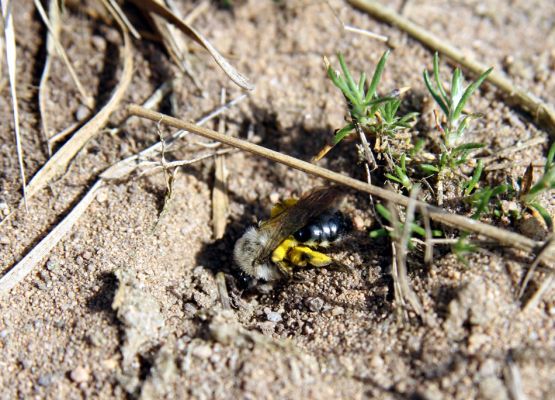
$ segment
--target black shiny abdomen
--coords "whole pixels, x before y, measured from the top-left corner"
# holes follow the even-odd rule
[[[326,212],[310,220],[305,226],[294,233],[293,235],[296,240],[301,243],[312,242],[320,243],[325,242],[331,242],[335,241],[352,229],[351,221],[339,211],[333,212]]]

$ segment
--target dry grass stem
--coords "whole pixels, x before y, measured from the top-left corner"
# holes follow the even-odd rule
[[[57,226],[49,232],[47,236],[43,239],[20,261],[4,275],[0,279],[0,296],[6,293],[24,279],[34,268],[52,249],[73,226],[83,214],[93,200],[104,183],[103,181],[97,181],[83,198]]]
[[[381,35],[370,31],[345,24],[340,17],[336,9],[331,5],[329,1],[326,1],[326,3],[342,27],[345,31],[363,35],[386,43],[389,39],[387,36]]]
[[[49,138],[49,146],[51,146],[55,143],[62,140],[66,137],[72,134],[84,124],[84,122],[82,121],[77,121],[72,123],[61,131],[53,135]]]
[[[49,3],[48,16],[52,29],[48,32],[46,40],[46,56],[43,70],[40,79],[38,96],[39,106],[39,110],[41,118],[41,123],[44,139],[46,142],[48,157],[52,156],[52,143],[50,139],[49,117],[46,105],[46,93],[49,76],[53,58],[55,53],[54,37],[59,38],[60,29],[61,29],[59,8],[57,1],[52,1]]]
[[[92,138],[99,133],[108,121],[111,114],[119,105],[131,82],[133,74],[133,60],[132,49],[130,39],[126,29],[122,26],[122,33],[124,38],[123,59],[123,69],[121,78],[109,101],[98,113],[76,132],[47,162],[35,175],[29,184],[28,188],[29,196],[31,197],[44,187],[50,181],[64,172],[70,162],[84,145]]]
[[[419,207],[420,212],[422,216],[425,232],[425,245],[424,262],[428,265],[432,264],[433,258],[433,248],[434,244],[430,220],[429,216],[425,207]]]
[[[396,257],[397,259],[396,266],[398,270],[397,275],[400,293],[404,300],[410,304],[413,310],[418,316],[422,317],[424,314],[423,308],[416,294],[413,290],[409,281],[406,263],[406,255],[408,251],[409,242],[411,235],[411,229],[414,218],[414,214],[416,207],[416,199],[418,196],[420,189],[416,184],[411,192],[409,204],[406,209],[405,219],[401,235],[396,235],[397,247]],[[390,207],[390,209],[394,209],[394,207]]]
[[[125,26],[127,29],[135,39],[140,40],[141,38],[140,34],[135,28],[122,10],[118,3],[114,0],[108,0],[103,2],[106,7],[110,7],[112,11],[113,18],[119,19],[119,23]]]
[[[530,280],[539,264],[544,258],[546,254],[547,254],[555,248],[555,234],[551,234],[551,235],[546,241],[538,253],[526,274],[521,285],[518,296],[521,300]]]
[[[295,158],[240,139],[225,135],[222,135],[215,131],[156,112],[142,108],[141,106],[132,104],[128,109],[131,114],[139,116],[208,138],[288,166],[335,183],[343,185],[351,188],[403,206],[408,206],[409,198],[405,196],[329,170]],[[421,201],[416,201],[416,206],[427,208],[430,219],[443,224],[484,236],[506,245],[533,253],[540,249],[543,243],[535,241],[522,235],[492,226],[463,216],[450,213],[444,210]],[[555,254],[551,253],[545,255],[544,261],[554,262]]]
[[[554,271],[547,271],[545,277],[536,291],[531,297],[524,307],[522,312],[527,312],[537,307],[542,298],[544,294],[548,292],[553,282],[554,278]]]
[[[205,37],[189,25],[176,16],[173,12],[163,5],[154,0],[131,0],[138,8],[158,15],[171,23],[206,49],[212,57],[233,82],[234,82],[243,89],[250,90],[254,89],[254,85],[243,75],[238,72],[212,45]]]
[[[205,12],[209,10],[210,6],[210,2],[206,0],[202,0],[204,1],[199,2],[192,11],[190,11],[184,19],[185,24],[191,24],[201,15]],[[170,7],[170,8],[175,9],[175,2],[173,1],[169,1]]]
[[[524,392],[520,371],[518,367],[510,357],[509,358],[503,372],[505,383],[506,381],[508,391],[512,400],[526,400],[527,398]]]
[[[67,54],[59,41],[59,36],[55,29],[52,25],[40,1],[41,0],[34,0],[35,6],[44,23],[47,28],[51,38],[51,42],[54,46],[64,62],[76,87],[79,92],[83,102],[89,109],[94,109],[94,98],[90,96],[80,81]]]
[[[226,174],[225,159],[225,155],[217,155],[215,159],[214,185],[212,191],[212,217],[214,238],[219,239],[223,237],[227,223],[227,210],[229,201],[227,195]],[[225,119],[223,115],[219,118],[218,131],[221,134],[225,134]],[[226,98],[226,94],[225,89],[222,89],[221,98],[221,105],[225,104]]]
[[[444,55],[477,75],[486,70],[487,66],[469,57],[446,41],[414,23],[380,2],[373,0],[348,0],[350,4],[366,12],[379,20],[397,27],[428,47]],[[539,122],[547,126],[551,135],[555,137],[555,110],[539,98],[515,85],[501,73],[493,71],[485,79],[501,90],[509,101],[514,103],[526,111]]]
[[[228,292],[224,273],[220,271],[216,274],[215,278],[220,298],[220,300],[222,304],[222,308],[226,310],[230,310],[231,308],[231,304]]]
[[[2,22],[4,37],[9,80],[10,86],[10,90],[14,123],[14,129],[16,148],[21,180],[23,198],[26,209],[27,207],[27,200],[26,179],[23,160],[23,152],[21,144],[20,128],[19,123],[19,112],[16,86],[17,88],[17,69],[16,64],[17,60],[16,52],[15,33],[13,23],[12,9],[13,1],[1,1],[2,11]]]

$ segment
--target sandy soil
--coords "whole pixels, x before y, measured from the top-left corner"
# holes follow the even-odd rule
[[[519,283],[531,260],[526,255],[490,246],[469,257],[467,266],[446,249],[437,249],[432,265],[424,266],[420,251],[409,258],[410,280],[425,309],[425,324],[411,313],[409,321],[399,320],[393,298],[390,249],[387,241],[371,241],[366,234],[373,222],[365,196],[350,194],[344,210],[358,221],[358,232],[337,250],[337,257],[355,268],[352,275],[325,270],[302,270],[291,283],[245,291],[232,266],[232,245],[247,226],[267,216],[271,204],[324,182],[242,152],[226,156],[230,210],[226,234],[222,240],[213,240],[210,208],[214,161],[209,160],[182,169],[175,180],[174,197],[159,221],[166,185],[162,174],[151,174],[112,185],[101,193],[72,230],[22,283],[0,299],[0,398],[257,398],[509,399],[511,394],[511,371],[518,371],[526,399],[547,399],[555,393],[555,292],[551,288],[537,307],[522,313],[517,297]],[[237,1],[232,11],[212,4],[194,23],[237,68],[255,81],[256,89],[246,100],[227,114],[227,133],[256,140],[267,147],[308,160],[344,122],[344,100],[325,76],[322,55],[336,63],[335,53],[343,52],[353,70],[371,72],[385,48],[381,42],[343,31],[327,5],[316,1],[250,1]],[[405,5],[404,14],[511,77],[517,83],[551,103],[555,103],[555,5],[550,0],[480,1],[411,0]],[[116,136],[104,131],[84,147],[65,174],[31,200],[28,213],[19,211],[0,225],[0,271],[8,271],[77,203],[103,169],[159,140],[156,124],[133,120]],[[32,176],[47,159],[37,103],[37,89],[45,55],[45,30],[30,0],[14,2],[22,136],[27,176]],[[70,8],[64,18],[63,44],[86,87],[99,99],[106,99],[121,73],[117,55],[122,41],[117,29]],[[420,73],[432,63],[432,52],[395,29],[380,23],[339,1],[332,2],[344,23],[387,35],[397,44],[387,64],[381,90],[412,86],[404,106],[425,116],[413,134],[424,138],[434,134],[428,98]],[[484,142],[493,153],[527,139],[548,136],[525,115],[506,105],[493,87],[486,85],[468,106],[486,116],[474,124],[470,140]],[[191,62],[202,86],[201,94],[189,79],[183,77],[161,109],[193,121],[217,107],[222,86],[232,99],[241,93],[197,45]],[[0,211],[15,209],[21,198],[8,84],[4,74],[1,82],[0,111]],[[158,43],[135,41],[135,74],[125,102],[141,103],[162,83],[179,72]],[[54,61],[48,93],[51,133],[58,132],[83,116],[83,106],[60,59]],[[506,168],[487,175],[491,183],[522,176],[526,163],[544,159],[547,143],[514,153]],[[343,143],[320,164],[353,177],[365,178],[352,143]],[[213,274],[224,270],[234,310],[223,310]],[[198,139],[189,135],[173,158],[189,159],[199,152]],[[111,118],[110,127],[118,126],[124,116],[121,110]],[[182,4],[184,15],[193,6]],[[443,64],[445,78],[452,71]],[[388,3],[399,8],[401,0]]]

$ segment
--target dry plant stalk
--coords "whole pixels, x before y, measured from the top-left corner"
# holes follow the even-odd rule
[[[14,124],[14,130],[16,145],[16,149],[20,173],[22,188],[23,198],[26,209],[27,207],[27,200],[26,179],[23,161],[23,152],[21,142],[19,120],[19,114],[16,85],[17,87],[16,75],[17,71],[16,62],[16,52],[15,33],[13,23],[12,7],[15,1],[5,0],[1,0],[2,16],[2,25],[4,37],[4,42],[10,87]]]
[[[402,226],[399,219],[398,210],[392,203],[388,203],[388,208],[391,215],[395,241],[391,241],[393,259],[392,260],[392,274],[394,285],[394,292],[396,301],[400,307],[397,311],[408,321],[407,302],[419,317],[423,318],[424,314],[423,308],[416,294],[413,290],[409,281],[406,263],[406,258],[411,232],[411,228],[414,217],[416,196],[417,198],[419,191],[418,185],[411,192],[410,201],[407,207],[405,220]]]
[[[219,239],[222,238],[225,232],[227,216],[228,201],[226,184],[225,157],[224,155],[217,155],[215,158],[215,166],[214,185],[212,193],[212,213],[213,231],[215,239]],[[219,133],[225,134],[225,119],[223,115],[219,120],[218,129]],[[225,104],[225,89],[222,89],[221,98],[221,105]]]
[[[348,0],[351,5],[364,11],[376,18],[400,29],[433,50],[437,51],[477,75],[486,70],[487,66],[463,54],[459,49],[399,14],[392,9],[375,0]],[[486,80],[501,90],[509,101],[517,105],[526,111],[535,119],[549,128],[550,135],[555,138],[555,110],[539,98],[523,89],[516,86],[504,75],[493,70],[488,76]]]
[[[96,196],[99,190],[105,184],[101,180],[96,182],[83,198],[57,226],[49,232],[47,236],[43,239],[20,261],[4,275],[0,279],[0,296],[8,291],[15,286],[27,276],[34,268],[52,249],[60,240],[72,227],[83,214]]]
[[[52,145],[50,141],[49,115],[48,115],[46,107],[46,90],[53,58],[55,53],[55,49],[53,40],[58,38],[61,26],[58,4],[56,1],[51,1],[49,4],[48,16],[52,29],[48,32],[46,40],[46,56],[42,74],[40,79],[38,96],[39,106],[43,136],[46,143],[49,158],[52,154]],[[43,5],[39,2],[41,9]]]
[[[318,166],[266,148],[240,139],[218,133],[209,129],[200,127],[194,124],[177,119],[170,116],[149,110],[137,105],[132,104],[127,108],[131,114],[145,118],[199,135],[251,153],[332,182],[346,186],[354,189],[406,207],[410,201],[408,197],[329,170]],[[426,209],[430,218],[435,221],[453,227],[487,237],[505,245],[518,249],[533,253],[539,250],[543,244],[521,235],[459,215],[450,213],[444,210],[421,201],[415,200],[415,206]],[[543,257],[545,262],[555,262],[555,253],[551,251]]]
[[[28,186],[28,196],[31,197],[44,187],[50,181],[65,171],[69,163],[86,143],[93,137],[98,134],[108,121],[111,114],[119,105],[131,82],[133,74],[133,58],[131,42],[127,30],[122,26],[122,34],[124,39],[123,58],[123,62],[124,66],[120,81],[107,104],[71,137],[47,162],[34,176]]]
[[[254,89],[253,84],[243,75],[238,72],[215,48],[205,37],[188,24],[179,18],[169,9],[155,0],[131,0],[139,9],[153,13],[165,19],[205,48],[220,67],[227,74],[230,79],[243,89],[250,90]]]

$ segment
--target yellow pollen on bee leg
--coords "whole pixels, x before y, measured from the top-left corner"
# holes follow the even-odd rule
[[[285,260],[290,249],[295,247],[298,243],[296,240],[291,237],[290,237],[286,239],[272,252],[271,261],[275,263],[279,263],[283,260]]]
[[[308,264],[317,267],[329,266],[333,262],[331,258],[325,254],[314,250],[308,247],[304,246],[297,246],[290,249],[289,253],[287,254],[287,258],[294,266],[304,267]]]

